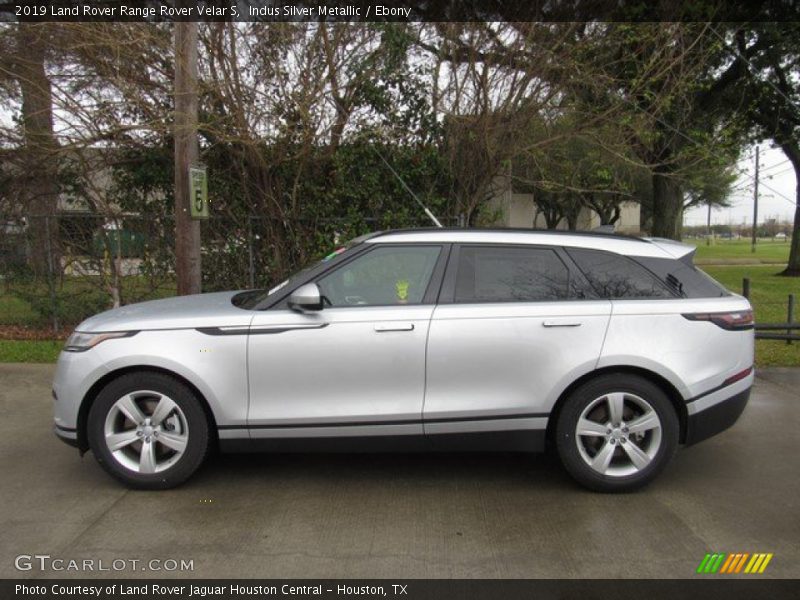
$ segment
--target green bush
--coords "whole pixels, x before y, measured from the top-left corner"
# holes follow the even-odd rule
[[[52,323],[54,311],[61,325],[75,325],[90,316],[109,308],[110,302],[109,295],[97,288],[90,285],[63,285],[54,290],[52,294],[47,283],[28,276],[20,276],[9,282],[8,290],[11,295],[26,303],[35,316],[33,322],[29,325],[40,326],[45,326]]]

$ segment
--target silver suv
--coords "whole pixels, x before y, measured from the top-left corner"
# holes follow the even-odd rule
[[[356,240],[269,291],[225,292],[147,302],[104,312],[81,323],[60,355],[53,391],[56,435],[84,451],[89,450],[109,473],[131,487],[160,489],[178,485],[195,472],[213,446],[228,451],[501,450],[531,452],[553,445],[568,472],[585,487],[602,491],[627,491],[648,483],[665,467],[679,444],[692,444],[732,426],[746,406],[753,380],[754,339],[752,310],[747,300],[726,290],[692,265],[692,247],[667,240],[580,233],[435,229],[376,233]]]

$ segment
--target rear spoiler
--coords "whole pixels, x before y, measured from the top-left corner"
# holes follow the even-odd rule
[[[680,260],[686,264],[692,266],[694,255],[696,251],[696,247],[666,238],[652,237],[641,238],[655,245],[666,252],[672,257]]]

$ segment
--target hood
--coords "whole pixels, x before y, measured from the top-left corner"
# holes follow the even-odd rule
[[[225,292],[180,296],[128,305],[100,313],[82,322],[75,330],[86,332],[97,332],[188,328],[232,325],[247,326],[255,313],[232,305],[231,299],[240,292]]]

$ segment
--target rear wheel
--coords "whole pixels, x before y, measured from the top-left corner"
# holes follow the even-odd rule
[[[660,473],[672,457],[678,444],[679,424],[675,409],[662,389],[651,382],[638,376],[623,374],[609,374],[597,378],[581,386],[570,395],[559,414],[557,425],[557,449],[565,468],[580,484],[595,491],[612,492],[630,491],[646,485]]]
[[[111,382],[100,392],[89,412],[87,433],[90,446],[97,460],[107,472],[130,487],[145,489],[166,489],[181,484],[196,471],[205,459],[209,446],[209,426],[204,412],[191,390],[174,378],[158,373],[129,373]]]

